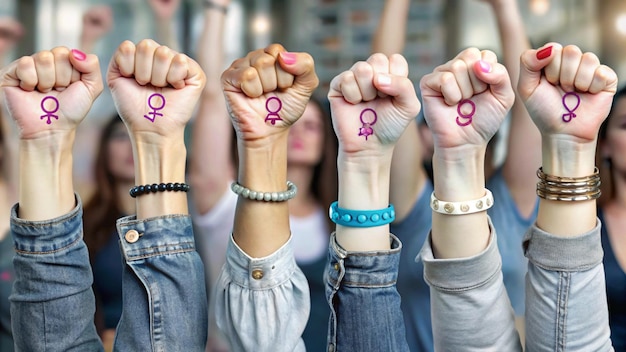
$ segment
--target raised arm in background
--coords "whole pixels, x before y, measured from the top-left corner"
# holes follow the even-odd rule
[[[113,12],[110,6],[104,5],[98,5],[90,8],[83,14],[82,27],[80,38],[80,47],[83,52],[92,53],[97,42],[101,38],[109,32],[110,32],[113,26]]]
[[[177,11],[180,6],[181,0],[147,0],[152,10],[156,20],[154,24],[156,31],[156,37],[157,41],[167,46],[173,50],[179,51],[181,50],[173,19]]]
[[[396,210],[396,222],[400,222],[405,219],[413,208],[427,181],[427,175],[422,164],[422,152],[423,148],[418,131],[417,123],[412,121],[397,143],[391,165],[391,177],[390,200],[394,205]],[[406,40],[407,22],[411,0],[387,0],[377,28],[375,33],[371,53],[382,53],[386,55],[403,54]]]

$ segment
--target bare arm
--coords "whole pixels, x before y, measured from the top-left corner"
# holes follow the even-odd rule
[[[108,33],[111,29],[113,25],[113,15],[112,10],[109,6],[103,5],[99,5],[91,8],[86,11],[83,16],[82,30],[80,37],[80,46],[81,50],[87,53],[92,53],[98,40]]]
[[[503,174],[512,196],[520,212],[525,216],[529,216],[533,210],[536,203],[536,197],[533,192],[536,180],[534,172],[541,164],[541,141],[539,132],[533,123],[524,105],[516,94],[516,101],[511,110],[510,130],[507,143],[507,155],[503,167]],[[530,49],[530,45],[516,0],[486,0],[492,6],[497,22],[503,54],[503,62],[509,73],[513,87],[516,92],[520,71],[520,56],[525,50]]]
[[[416,124],[413,120],[406,129],[397,143],[392,157],[391,172],[390,202],[394,205],[396,212],[396,222],[400,222],[407,216],[416,200],[426,181],[426,173],[422,165],[422,146]],[[401,54],[404,49],[405,44],[407,20],[410,4],[410,0],[387,0],[374,37],[372,48],[372,53],[382,53],[386,55]]]
[[[225,14],[217,8],[210,7],[204,9],[204,21],[203,30],[198,43],[198,60],[207,77],[207,83],[200,99],[199,106],[192,133],[192,140],[190,172],[190,181],[194,188],[194,201],[197,212],[203,214],[209,211],[228,189],[227,182],[234,179],[234,167],[232,157],[231,146],[233,135],[233,127],[228,117],[228,113],[221,87],[220,78],[223,69],[224,53],[224,28]],[[230,0],[221,0],[222,6],[228,6]]]
[[[156,37],[159,42],[167,46],[173,50],[180,51],[180,44],[176,35],[176,32],[174,27],[173,18],[177,11],[180,5],[180,0],[148,0],[149,4],[153,11],[155,17]]]

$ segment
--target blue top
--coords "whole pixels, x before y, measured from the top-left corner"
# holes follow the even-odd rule
[[[502,259],[502,270],[504,282],[507,292],[516,316],[523,316],[525,311],[525,277],[527,270],[527,260],[523,254],[522,241],[524,235],[534,222],[538,212],[538,202],[536,202],[535,207],[530,217],[526,218],[521,215],[511,195],[503,175],[501,167],[488,179],[486,187],[494,194],[494,206],[487,211],[498,235],[497,242]]]
[[[302,335],[307,351],[325,351],[327,347],[326,338],[328,332],[327,329],[330,313],[330,309],[325,296],[325,284],[323,280],[324,272],[327,260],[326,256],[322,256],[315,261],[307,264],[299,263],[297,264],[304,274],[308,282],[310,293],[311,308],[309,318],[305,329]]]
[[[10,352],[14,350],[14,347],[11,330],[10,303],[9,298],[14,280],[15,274],[12,261],[15,253],[11,235],[7,234],[4,239],[0,243],[0,351],[5,352]]]
[[[611,338],[615,351],[626,351],[626,274],[618,262],[612,249],[606,226],[603,225],[601,231],[601,240],[604,253],[603,263],[605,273],[607,297],[609,312],[609,322],[611,330]],[[604,224],[603,214],[600,208],[598,210],[598,217],[601,223]]]
[[[422,261],[416,261],[416,257],[424,243],[432,225],[432,214],[429,206],[430,196],[433,191],[433,185],[428,179],[422,192],[410,213],[400,223],[391,223],[390,232],[398,237],[402,244],[398,274],[397,287],[401,297],[401,307],[404,314],[407,341],[411,351],[433,351],[433,342],[430,312],[430,294],[429,287],[423,279],[423,273],[424,267]]]
[[[123,263],[117,233],[112,233],[107,243],[95,256],[92,267],[94,278],[94,292],[99,304],[100,309],[104,320],[104,327],[107,329],[115,329],[118,323],[122,313],[122,285]]]

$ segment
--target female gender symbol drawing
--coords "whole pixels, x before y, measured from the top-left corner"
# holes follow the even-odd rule
[[[366,140],[367,140],[369,136],[374,134],[373,128],[372,127],[377,121],[377,114],[374,110],[370,108],[366,108],[361,112],[360,116],[360,120],[362,123],[362,127],[359,128],[359,136],[364,136]],[[374,118],[370,121],[365,121],[364,118],[369,111],[373,117]]]
[[[282,108],[282,103],[280,99],[276,97],[270,97],[266,102],[265,106],[268,113],[265,118],[265,122],[270,121],[270,122],[274,126],[277,120],[282,120],[278,114]],[[273,110],[271,107],[272,104],[275,108]],[[277,102],[275,103],[270,103],[272,102]]]
[[[54,114],[58,111],[59,107],[59,102],[56,97],[50,96],[46,96],[46,97],[42,99],[41,104],[40,103],[41,109],[47,114],[41,115],[40,119],[42,120],[47,118],[46,124],[51,124],[51,118],[56,118],[54,119],[58,120],[58,116]],[[54,107],[51,109],[46,109],[45,104],[46,100],[52,100],[54,103]]]
[[[568,112],[562,115],[562,120],[567,123],[577,116],[574,112],[579,106],[581,101],[580,97],[577,93],[573,92],[568,92],[562,97],[562,101],[563,105]],[[576,104],[573,109],[570,109],[566,103],[566,99],[568,96],[572,96],[576,98]]]
[[[149,120],[153,123],[156,118],[156,116],[163,116],[163,114],[158,112],[159,111],[163,109],[166,103],[166,101],[163,95],[158,93],[153,93],[148,99],[148,105],[153,111],[146,113],[148,114],[143,116]],[[152,103],[154,97],[159,97],[161,100],[161,105],[159,106],[153,106]],[[149,115],[153,116],[151,117],[147,116]]]
[[[460,126],[463,127],[468,125],[471,124],[472,120],[476,110],[476,107],[474,102],[468,99],[464,99],[459,103],[457,107],[457,111],[458,115],[456,119],[456,123]],[[471,106],[471,110],[469,113],[465,114],[461,111],[462,106],[466,104],[468,104]],[[466,121],[461,121],[460,118],[467,119]]]

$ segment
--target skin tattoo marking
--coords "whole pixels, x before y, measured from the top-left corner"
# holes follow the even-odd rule
[[[50,124],[52,123],[51,118],[58,120],[58,115],[53,114],[56,113],[59,109],[59,102],[56,97],[50,96],[45,96],[47,97],[43,98],[40,105],[42,110],[42,111],[46,113],[40,117],[41,121],[47,118],[46,124]],[[52,101],[53,103],[52,105],[48,104],[49,107],[53,107],[51,109],[47,109],[46,106],[46,101]]]
[[[457,108],[457,112],[459,116],[457,116],[456,121],[457,124],[462,127],[469,125],[471,123],[476,110],[476,107],[474,102],[468,99],[464,99],[458,104]],[[462,112],[462,108],[464,104],[468,104],[471,106],[471,110],[469,113],[465,114]],[[465,119],[465,121],[461,121],[461,119]]]
[[[275,97],[270,97],[266,102],[265,106],[268,113],[265,118],[265,122],[269,122],[273,125],[275,125],[276,121],[281,120],[282,120],[278,114],[282,108],[282,102],[279,98]]]
[[[163,109],[166,103],[166,101],[163,95],[158,93],[153,93],[148,99],[148,105],[153,111],[146,113],[148,114],[143,116],[149,120],[153,123],[155,120],[157,115],[158,116],[163,116],[163,114],[158,112],[159,111]],[[160,98],[161,104],[160,106],[153,106],[153,102],[154,98]],[[147,115],[151,115],[153,117],[151,117]]]
[[[360,120],[362,123],[362,127],[359,128],[359,136],[364,136],[367,141],[369,136],[375,134],[372,127],[377,121],[377,114],[374,110],[370,108],[366,108],[361,112],[360,116]],[[367,122],[364,118],[368,115],[374,116],[372,117],[374,118]]]
[[[562,101],[563,105],[568,112],[562,115],[562,119],[565,123],[569,123],[571,120],[577,116],[574,112],[579,106],[581,101],[580,97],[577,93],[573,92],[568,92],[563,96]],[[576,103],[574,107],[570,109],[566,101],[568,96],[572,96],[576,99]],[[572,99],[569,100],[572,101]]]

